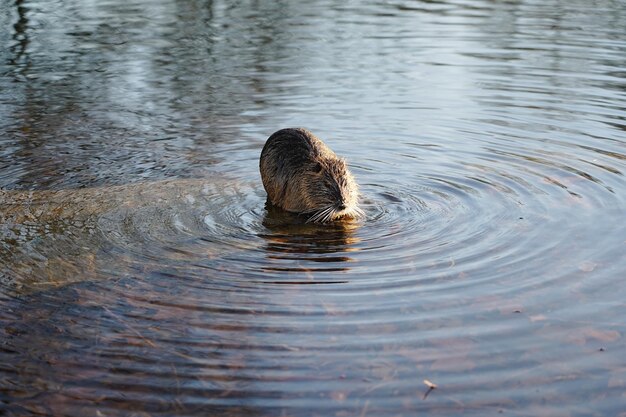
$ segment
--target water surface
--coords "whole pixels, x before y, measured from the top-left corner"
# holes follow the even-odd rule
[[[75,1],[18,0],[1,4],[0,10],[0,129],[0,416],[127,416],[344,416],[485,415],[618,416],[626,410],[626,255],[626,31],[626,6],[620,1],[336,1],[294,2],[138,0]],[[320,227],[266,209],[257,160],[266,137],[288,125],[309,127],[349,162],[361,189],[365,220]],[[424,379],[438,385],[431,392]]]

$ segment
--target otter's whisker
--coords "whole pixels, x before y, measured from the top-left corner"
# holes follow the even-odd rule
[[[320,219],[320,223],[324,223],[328,222],[330,217],[328,216],[332,215],[332,214],[334,210],[332,206],[330,207],[329,207],[325,210],[324,211]]]
[[[353,207],[350,214],[359,219],[365,218],[365,213],[360,207],[356,206],[354,207]]]
[[[320,219],[322,215],[322,213],[317,213],[316,215],[307,220],[307,223],[315,223],[319,222]]]
[[[318,222],[323,223],[327,222],[329,214],[331,214],[333,210],[333,208],[334,207],[330,206],[323,211],[318,219]]]
[[[317,218],[318,218],[320,213],[318,212],[315,213],[315,214],[307,219],[306,223],[315,223]]]
[[[323,217],[324,217],[327,212],[327,211],[332,209],[332,206],[327,206],[315,212],[307,221],[307,223],[313,223],[317,222]]]

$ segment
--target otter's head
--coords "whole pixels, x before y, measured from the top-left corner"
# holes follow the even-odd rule
[[[358,187],[344,160],[334,157],[313,160],[307,167],[306,184],[302,184],[306,187],[307,202],[307,214],[310,215],[308,222],[324,223],[343,217],[357,218],[363,216],[363,212],[358,206]]]

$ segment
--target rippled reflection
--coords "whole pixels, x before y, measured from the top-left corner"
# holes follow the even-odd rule
[[[625,385],[624,343],[626,170],[626,56],[625,7],[621,2],[444,0],[274,2],[199,0],[17,0],[0,4],[0,87],[0,416],[150,416],[233,415],[269,416],[526,415],[621,415]],[[365,219],[320,226],[266,206],[257,161],[265,139],[278,128],[307,126],[347,160],[360,186]],[[430,393],[424,379],[438,384]]]
[[[360,221],[349,219],[340,220],[328,225],[322,225],[307,223],[307,218],[289,213],[276,208],[270,204],[266,204],[267,211],[263,224],[269,232],[260,235],[267,241],[264,249],[266,256],[266,264],[261,267],[266,274],[280,273],[280,279],[266,280],[265,283],[312,284],[348,283],[347,279],[338,279],[337,274],[350,272],[350,263],[356,260],[348,255],[352,252],[359,250],[357,245],[361,240],[355,235],[360,225]],[[330,274],[330,278],[319,279]]]

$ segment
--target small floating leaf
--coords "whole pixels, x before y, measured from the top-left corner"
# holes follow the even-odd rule
[[[427,400],[426,399],[431,392],[436,388],[437,388],[437,385],[427,379],[425,379],[423,380],[424,384],[428,386],[428,390],[424,393],[423,400]]]
[[[434,383],[424,378],[423,383],[431,389],[433,389],[437,388],[437,385]]]

